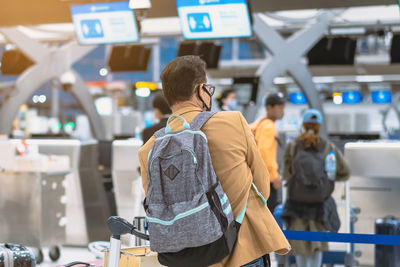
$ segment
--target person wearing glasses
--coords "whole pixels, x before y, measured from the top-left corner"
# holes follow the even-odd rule
[[[247,209],[239,232],[237,241],[232,253],[220,262],[211,266],[215,267],[248,266],[259,267],[269,266],[268,253],[275,252],[286,255],[290,250],[290,246],[284,235],[269,210],[251,188],[253,181],[263,196],[267,198],[270,190],[269,173],[263,162],[252,134],[244,117],[237,111],[225,111],[217,113],[206,122],[201,130],[206,135],[213,166],[217,176],[231,204],[235,218],[239,215],[247,201]],[[215,87],[207,83],[206,68],[206,63],[197,56],[184,56],[176,58],[167,64],[161,75],[162,84],[164,95],[168,102],[174,115],[182,116],[189,124],[200,112],[211,110],[212,97],[215,91]],[[143,187],[147,192],[147,183],[148,155],[154,144],[154,136],[139,150],[139,158],[141,166]],[[183,129],[181,120],[175,118],[171,120],[170,127],[173,132]]]

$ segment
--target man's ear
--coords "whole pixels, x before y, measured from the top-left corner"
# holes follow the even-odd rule
[[[206,90],[208,90],[204,88],[204,84],[200,84],[198,87],[198,89],[200,93],[200,95],[203,100],[207,98],[205,97],[211,97],[207,94]]]

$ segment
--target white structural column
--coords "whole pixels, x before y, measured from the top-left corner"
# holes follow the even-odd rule
[[[307,98],[309,106],[318,109],[323,113],[322,104],[318,97],[317,91],[311,75],[306,65],[301,60],[302,56],[306,53],[324,36],[328,29],[329,23],[334,16],[333,13],[327,12],[320,15],[311,21],[301,30],[294,34],[286,40],[267,23],[263,14],[257,14],[254,18],[254,30],[257,35],[265,46],[271,52],[272,56],[268,58],[264,64],[258,69],[257,74],[260,78],[260,83],[257,98],[257,107],[260,107],[267,88],[271,86],[275,77],[283,74],[287,71],[294,79],[300,87]],[[324,126],[323,133],[326,134],[326,127]]]
[[[72,65],[94,49],[97,46],[81,46],[74,41],[60,47],[48,47],[36,41],[31,39],[24,34],[16,27],[10,28],[0,28],[0,32],[7,38],[7,40],[13,43],[28,56],[35,61],[36,64],[27,69],[24,73],[20,75],[16,82],[16,87],[14,91],[7,96],[0,112],[0,134],[9,134],[12,128],[12,123],[18,113],[20,106],[25,103],[32,93],[47,81],[59,77],[66,72],[72,70]],[[93,100],[83,81],[80,77],[78,73],[74,72],[76,82],[70,89],[80,103],[84,111],[88,116],[94,133],[97,139],[103,139],[105,136],[105,131],[100,117],[95,108]]]

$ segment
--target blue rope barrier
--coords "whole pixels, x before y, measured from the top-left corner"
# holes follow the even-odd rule
[[[283,231],[288,240],[316,241],[323,242],[330,242],[353,243],[366,244],[389,245],[400,245],[400,235],[383,235],[361,234],[348,234],[340,233],[318,232],[297,231],[287,230]]]

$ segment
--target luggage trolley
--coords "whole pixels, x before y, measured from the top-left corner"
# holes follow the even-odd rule
[[[137,228],[126,220],[117,216],[113,216],[108,219],[108,227],[112,234],[110,241],[110,246],[109,250],[105,252],[104,265],[106,267],[119,267],[117,266],[126,267],[145,267],[150,266],[154,267],[161,266],[158,262],[156,257],[156,253],[150,251],[149,247],[138,247],[125,249],[121,250],[121,243],[120,236],[126,234],[131,234],[137,237],[145,240],[149,240],[149,236],[143,233],[139,232]]]

